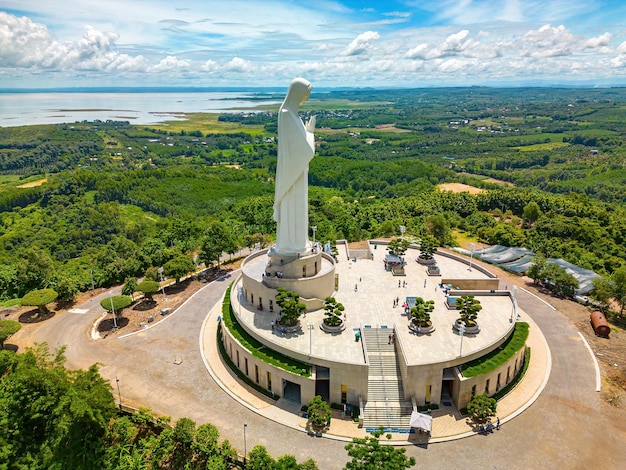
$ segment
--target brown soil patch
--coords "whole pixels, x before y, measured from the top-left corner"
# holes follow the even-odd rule
[[[48,181],[45,178],[43,179],[32,182],[27,183],[17,186],[17,188],[28,188],[40,186]]]
[[[443,191],[449,191],[457,193],[463,192],[467,192],[471,194],[478,194],[486,191],[485,190],[468,185],[460,183],[446,183],[438,185],[438,188]]]

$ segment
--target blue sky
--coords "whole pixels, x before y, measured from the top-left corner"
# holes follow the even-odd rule
[[[622,0],[392,0],[381,1],[331,0],[302,1],[182,0],[1,0],[0,5],[0,88],[87,86],[284,86],[295,76],[304,76],[316,86],[339,86],[362,87],[391,86],[413,87],[432,86],[553,84],[626,85],[626,3]]]

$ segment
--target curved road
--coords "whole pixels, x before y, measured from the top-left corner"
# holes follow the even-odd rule
[[[95,362],[102,363],[101,372],[114,385],[117,376],[123,402],[136,406],[146,406],[156,412],[177,418],[187,416],[198,423],[211,422],[217,426],[223,438],[229,440],[234,447],[243,449],[243,422],[247,423],[247,449],[262,443],[272,455],[293,454],[299,461],[312,457],[322,469],[342,468],[348,459],[343,442],[310,437],[262,417],[242,406],[221,390],[206,371],[200,355],[199,336],[203,321],[213,306],[222,300],[224,292],[231,280],[227,278],[207,285],[176,312],[151,328],[123,339],[115,338],[94,341],[90,337],[90,327],[102,310],[98,302],[109,293],[96,296],[80,307],[85,313],[65,313],[49,320],[23,338],[28,343],[47,341],[51,349],[66,344],[67,368],[86,368]],[[610,419],[601,410],[606,407],[595,390],[595,371],[591,357],[576,330],[565,316],[518,288],[518,304],[538,324],[550,345],[552,356],[552,372],[548,383],[542,394],[530,408],[492,434],[421,447],[407,447],[407,453],[416,457],[419,467],[439,468],[524,469],[534,468],[553,469],[561,468],[574,469],[598,466],[609,469],[623,467],[626,460],[626,429],[620,420]]]

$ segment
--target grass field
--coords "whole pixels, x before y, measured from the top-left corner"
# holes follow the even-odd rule
[[[514,147],[521,152],[534,151],[549,151],[570,145],[569,143],[561,142],[547,142],[549,143],[536,144],[520,147]]]
[[[185,120],[167,121],[161,124],[146,125],[145,127],[173,132],[179,132],[182,130],[189,132],[199,130],[204,134],[213,133],[233,133],[244,132],[249,134],[255,136],[265,133],[263,125],[243,125],[238,123],[218,121],[219,114],[215,113],[191,113],[184,114]]]

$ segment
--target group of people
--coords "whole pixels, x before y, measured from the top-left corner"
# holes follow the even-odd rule
[[[284,335],[286,332],[286,328],[280,324],[280,318],[277,318],[274,322],[274,320],[271,321],[271,325],[272,331],[277,330],[282,334]]]
[[[491,420],[488,420],[486,424],[487,425],[480,425],[479,430],[480,433],[492,433],[494,429],[494,425],[492,424]],[[501,429],[500,428],[500,419],[498,416],[496,421],[495,428],[497,430]]]
[[[282,278],[283,274],[281,271],[277,271],[275,274],[276,277],[278,278]],[[272,277],[272,273],[268,271],[267,270],[264,274],[265,277]]]

